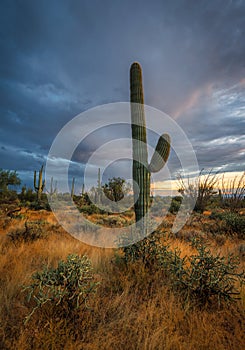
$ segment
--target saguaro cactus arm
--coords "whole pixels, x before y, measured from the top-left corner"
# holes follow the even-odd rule
[[[171,143],[170,137],[168,134],[165,134],[161,135],[156,146],[155,151],[152,157],[151,161],[149,165],[149,171],[152,173],[158,172],[162,169],[166,162],[169,156],[170,152],[170,141]]]

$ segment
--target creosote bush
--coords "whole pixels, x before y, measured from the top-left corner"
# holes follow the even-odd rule
[[[98,282],[95,282],[92,271],[91,262],[86,255],[81,257],[74,254],[68,255],[68,256],[66,261],[59,261],[57,268],[49,267],[45,267],[41,272],[37,272],[32,275],[32,284],[24,288],[24,291],[28,292],[27,299],[29,301],[34,301],[35,305],[30,314],[26,318],[26,322],[30,319],[34,312],[48,303],[52,306],[59,307],[61,312],[62,313],[67,316],[74,314],[74,312],[83,306],[86,307],[91,294],[95,292]]]

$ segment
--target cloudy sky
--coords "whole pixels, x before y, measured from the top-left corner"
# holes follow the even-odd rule
[[[244,109],[245,67],[245,2],[237,0],[154,0],[150,1],[123,0],[44,0],[40,1],[26,0],[1,0],[0,13],[0,168],[16,170],[27,185],[32,185],[33,171],[44,164],[53,141],[60,130],[79,113],[103,104],[129,101],[129,69],[132,61],[139,61],[143,69],[145,97],[145,103],[166,113],[176,121],[192,143],[200,168],[237,172],[245,170],[245,113]],[[97,131],[80,145],[79,156],[73,156],[74,176],[80,177],[89,155],[106,140],[117,138],[121,133],[109,128],[101,132]],[[176,173],[181,169],[173,151],[169,161],[171,172]],[[107,171],[108,176],[117,173]]]

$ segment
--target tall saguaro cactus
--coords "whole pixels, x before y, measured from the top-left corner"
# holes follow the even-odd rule
[[[144,108],[144,98],[142,76],[142,70],[140,65],[138,62],[134,62],[131,66],[130,73],[130,90],[131,112],[132,143],[133,145],[133,178],[134,182],[133,186],[134,194],[134,207],[136,219],[136,224],[142,229],[147,230],[147,221],[145,221],[150,203],[150,185],[151,173],[160,171],[165,164],[169,156],[170,150],[170,138],[168,134],[164,134],[160,136],[150,163],[148,165],[148,154],[147,145],[146,126]]]
[[[43,174],[43,166],[44,168],[43,164],[39,172],[38,181],[37,180],[37,173],[35,169],[34,174],[34,188],[37,193],[37,198],[39,202],[41,200],[41,196],[43,191],[45,187],[45,181],[42,180]]]

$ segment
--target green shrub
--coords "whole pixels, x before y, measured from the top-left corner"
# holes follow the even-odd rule
[[[212,297],[215,297],[219,303],[223,300],[226,301],[231,301],[236,299],[239,292],[235,287],[235,281],[238,280],[244,283],[244,273],[238,273],[237,270],[239,263],[239,259],[231,254],[227,258],[219,255],[214,256],[206,246],[195,240],[193,244],[197,250],[197,254],[190,257],[190,265],[187,269],[187,277],[185,283],[186,291],[187,295],[198,299],[201,304],[211,301]]]
[[[46,194],[42,194],[41,200],[39,201],[31,202],[31,204],[29,206],[30,209],[37,210],[44,210],[51,211],[50,205],[49,204],[47,200]]]
[[[23,187],[22,188],[21,192],[18,196],[20,200],[23,204],[26,204],[26,202],[35,202],[36,200],[37,195],[36,194],[31,188],[28,188],[28,190],[25,186]]]
[[[204,222],[202,226],[203,230],[207,233],[212,235],[212,236],[216,238],[217,236],[218,235],[227,234],[227,227],[224,220],[219,219],[215,219],[208,222]]]
[[[187,258],[188,257],[181,258],[179,250],[169,251],[168,246],[163,246],[158,254],[158,260],[165,276],[170,280],[172,288],[180,293],[183,297],[185,301],[193,301],[202,306],[213,301],[218,302],[219,306],[222,301],[233,301],[238,298],[239,292],[235,286],[235,282],[238,281],[244,284],[244,272],[240,273],[237,272],[239,261],[237,257],[230,255],[227,258],[219,255],[212,255],[211,251],[202,243],[199,240],[195,239],[192,244],[196,248],[197,253]]]
[[[129,225],[129,219],[128,221],[125,217],[117,215],[107,215],[109,216],[105,216],[101,219],[103,219],[103,224],[104,226],[113,227],[123,227]]]
[[[0,190],[0,204],[7,204],[7,203],[11,204],[13,202],[18,202],[18,196],[16,192],[17,191],[9,190]]]
[[[120,243],[124,243],[125,245],[123,249],[124,255],[124,259],[127,264],[135,261],[140,260],[144,263],[146,267],[150,267],[152,268],[156,261],[160,242],[160,236],[155,231],[148,236],[140,240],[136,243],[129,245],[127,245],[127,241],[128,237],[122,237],[122,239]]]
[[[228,229],[233,233],[235,233],[237,234],[239,238],[244,239],[245,237],[245,216],[242,216],[242,215],[230,212],[223,215],[223,220],[224,220],[226,224]]]
[[[183,198],[182,196],[176,196],[172,199],[171,204],[171,205],[169,209],[170,213],[175,214],[178,212],[182,202]]]
[[[94,280],[92,270],[91,261],[85,256],[79,257],[78,255],[72,254],[68,256],[66,261],[59,261],[57,268],[49,267],[45,267],[41,272],[37,272],[32,275],[32,284],[24,289],[24,291],[28,291],[28,301],[33,300],[35,305],[31,313],[27,316],[26,321],[27,322],[36,310],[48,303],[56,307],[60,307],[61,311],[64,315],[69,316],[82,306],[86,306],[91,294],[95,292],[97,284]]]
[[[238,238],[243,239],[244,239],[245,235],[245,216],[237,213],[231,212],[225,212],[219,213],[221,212],[215,213],[215,212],[210,215],[210,219],[213,221],[209,223],[205,223],[204,226],[205,231],[209,232],[215,236],[218,234],[222,234],[237,235]]]
[[[197,238],[192,240],[192,246],[194,246],[197,252],[193,255],[189,257],[181,257],[180,250],[176,249],[171,250],[168,244],[163,244],[160,240],[160,236],[153,234],[131,246],[124,247],[124,258],[126,263],[135,261],[141,259],[146,267],[149,267],[149,272],[152,273],[153,269],[160,269],[164,283],[165,283],[182,297],[185,302],[193,302],[198,305],[203,306],[214,301],[220,305],[222,301],[233,301],[237,299],[240,293],[235,287],[237,282],[244,283],[244,272],[238,274],[239,259],[232,254],[227,257],[212,254],[211,252],[201,240]]]
[[[80,213],[81,212],[89,215],[96,214],[104,213],[102,212],[104,211],[100,210],[100,208],[93,204],[89,205],[84,205],[81,207],[79,209]]]

